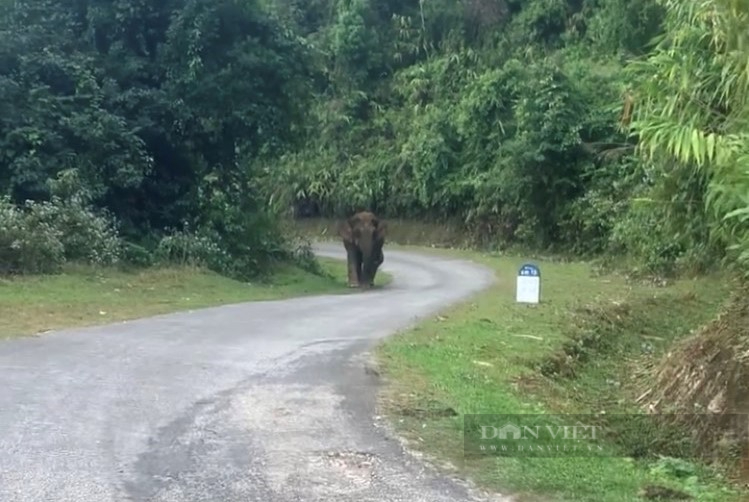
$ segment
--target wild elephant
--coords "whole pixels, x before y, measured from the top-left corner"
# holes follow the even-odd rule
[[[341,223],[339,227],[339,234],[342,238],[347,253],[348,271],[348,283],[350,287],[359,287],[368,288],[374,286],[374,280],[378,267],[384,262],[383,248],[386,230],[386,222],[379,220],[372,212],[364,211],[355,214]]]

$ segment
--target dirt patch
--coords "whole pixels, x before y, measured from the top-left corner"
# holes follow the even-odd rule
[[[438,401],[430,400],[426,400],[418,403],[411,404],[410,406],[405,406],[395,407],[393,411],[402,416],[407,416],[417,418],[441,418],[458,416],[458,412],[453,408]]]
[[[374,478],[374,471],[376,459],[375,455],[365,452],[328,452],[322,457],[324,462],[328,467],[336,472],[339,477],[343,477],[356,485],[369,486]]]
[[[379,397],[379,405],[385,413],[398,417],[408,417],[421,419],[455,417],[459,415],[457,411],[451,406],[435,398],[413,392],[399,392],[388,389]]]

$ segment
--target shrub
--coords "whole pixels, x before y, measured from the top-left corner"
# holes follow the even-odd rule
[[[269,272],[274,262],[291,262],[300,268],[313,274],[324,275],[324,271],[315,257],[309,240],[288,228],[288,237],[281,237],[282,232],[272,233],[267,230],[275,227],[266,225],[276,224],[267,216],[261,217],[255,215],[244,220],[238,219],[234,221],[224,220],[227,225],[234,223],[230,232],[220,233],[205,226],[192,231],[188,224],[181,230],[173,230],[161,239],[154,254],[154,259],[161,263],[182,266],[204,267],[216,272],[240,280],[246,280],[252,277],[263,276]]]
[[[0,199],[0,273],[49,273],[57,271],[67,260],[100,265],[114,264],[119,260],[120,242],[115,225],[107,217],[97,214],[83,203],[82,199],[75,197],[65,200],[53,195],[52,200],[43,202],[27,201],[20,206],[11,203],[9,198]]]
[[[143,246],[129,241],[123,241],[121,248],[121,255],[120,257],[122,262],[138,267],[149,267],[153,265],[155,261],[154,255],[150,250]]]
[[[65,200],[53,195],[50,202],[39,203],[27,202],[26,206],[31,210],[29,216],[31,225],[47,225],[58,229],[64,250],[65,260],[100,265],[111,265],[117,263],[119,259],[121,244],[114,221],[106,216],[98,214],[91,208],[86,206],[81,198],[75,197]]]
[[[290,256],[291,261],[301,269],[316,275],[323,276],[329,276],[321,266],[313,251],[310,239],[306,236],[299,232],[295,232],[293,229],[285,230],[285,235],[288,235],[288,247],[291,249]]]
[[[161,239],[155,252],[155,259],[161,263],[185,266],[205,267],[218,272],[225,272],[229,265],[230,259],[226,251],[221,247],[216,238],[201,231],[195,232],[190,231],[189,226],[186,225],[185,229],[173,231]]]
[[[50,273],[59,270],[65,260],[65,252],[62,240],[62,232],[49,222],[38,218],[40,212],[46,209],[31,205],[31,209],[19,207],[11,203],[9,198],[3,197],[0,201],[0,273],[6,274],[27,273]],[[32,210],[37,214],[30,214]]]

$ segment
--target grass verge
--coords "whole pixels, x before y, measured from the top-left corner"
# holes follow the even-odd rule
[[[208,271],[188,268],[152,268],[135,271],[125,271],[114,269],[96,269],[88,267],[70,267],[61,274],[0,279],[0,338],[32,334],[58,329],[96,325],[173,312],[247,301],[272,300],[296,296],[330,293],[350,293],[350,289],[346,287],[346,261],[327,258],[317,258],[326,274],[320,277],[293,266],[281,266],[268,282],[260,283],[242,283]],[[386,274],[378,275],[378,285],[384,285],[392,278]]]
[[[466,251],[450,252],[490,266],[497,271],[498,284],[464,304],[451,309],[409,331],[386,340],[376,351],[386,383],[381,398],[381,407],[399,433],[415,448],[438,460],[443,460],[482,486],[504,492],[511,490],[519,501],[620,502],[675,498],[685,494],[702,501],[735,501],[748,499],[727,486],[718,474],[685,459],[655,458],[633,453],[649,447],[630,436],[630,444],[612,446],[620,455],[601,458],[552,458],[488,457],[469,459],[463,453],[463,418],[464,414],[589,413],[641,413],[636,404],[635,382],[639,368],[667,350],[673,341],[714,317],[730,291],[720,276],[678,281],[665,286],[631,281],[616,275],[600,275],[585,263],[536,260],[542,275],[542,303],[534,307],[514,303],[515,276],[524,259],[488,256]]]

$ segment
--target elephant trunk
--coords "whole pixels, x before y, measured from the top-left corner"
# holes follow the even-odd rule
[[[369,236],[363,236],[360,240],[359,244],[362,254],[362,263],[361,286],[365,287],[369,287],[373,285],[375,276],[380,262],[378,260],[380,253],[376,240]]]

